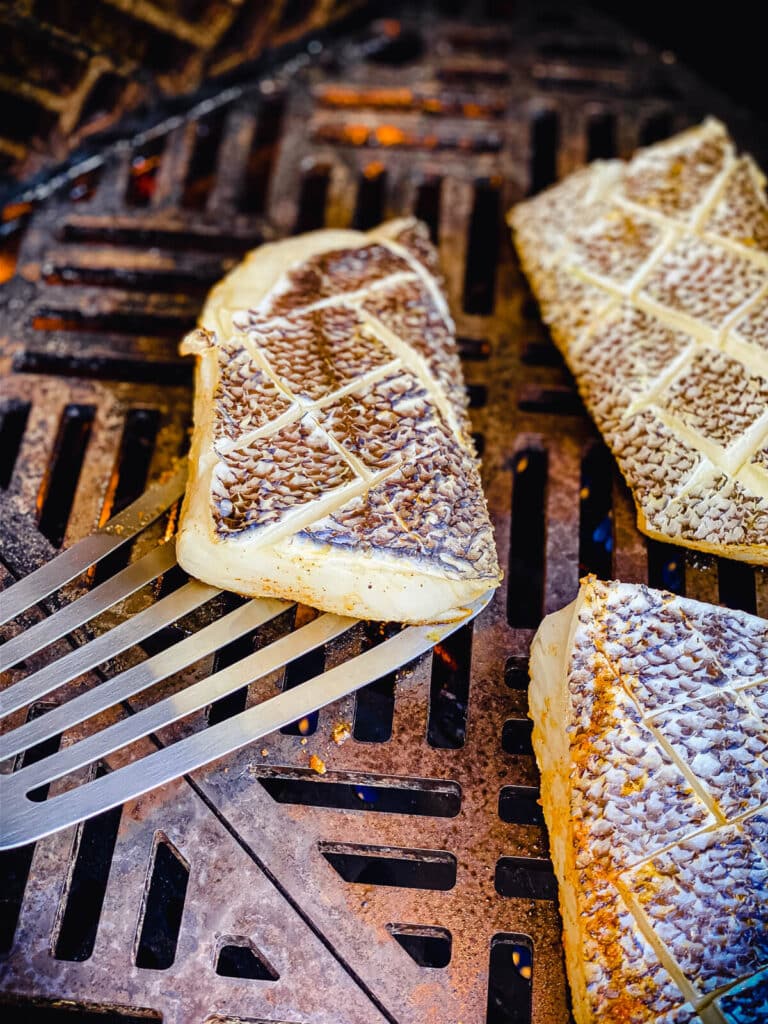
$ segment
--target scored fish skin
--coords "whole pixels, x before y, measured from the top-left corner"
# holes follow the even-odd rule
[[[530,700],[534,750],[542,774],[541,797],[560,894],[567,966],[576,1024],[659,1024],[757,1024],[768,1019],[768,708],[768,622],[751,615],[696,602],[639,585],[600,581],[588,576],[573,604],[544,620],[532,643]]]
[[[383,225],[371,232],[321,231],[256,249],[210,293],[198,327],[182,342],[182,352],[197,355],[194,434],[190,457],[190,478],[180,519],[176,553],[182,567],[200,580],[247,595],[286,597],[329,611],[358,617],[409,622],[446,621],[463,617],[470,603],[499,583],[501,576],[471,434],[454,328],[441,287],[437,256],[424,225],[410,217]]]
[[[631,161],[597,161],[539,195],[512,208],[508,218],[522,264],[553,337],[575,377],[582,398],[618,462],[635,498],[639,528],[653,538],[758,564],[768,564],[768,208],[762,175],[749,156],[737,157],[723,124],[709,118],[702,125],[637,153]]]

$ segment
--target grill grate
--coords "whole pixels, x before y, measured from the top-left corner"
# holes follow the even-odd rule
[[[231,90],[160,129],[126,144],[32,214],[19,250],[17,275],[5,289],[0,410],[0,549],[4,582],[27,572],[119,510],[184,453],[190,413],[189,369],[174,350],[208,286],[259,240],[320,226],[369,226],[383,217],[417,210],[437,238],[458,331],[487,493],[507,579],[484,616],[406,670],[220,763],[95,820],[3,857],[1,867],[11,877],[0,916],[5,998],[45,1000],[39,1020],[59,1019],[58,1000],[75,1001],[86,1019],[347,1024],[367,1021],[564,1024],[569,1020],[554,883],[541,816],[526,713],[527,649],[539,619],[572,599],[584,571],[650,582],[768,615],[768,574],[648,543],[636,532],[631,499],[590,425],[528,293],[501,219],[507,206],[592,157],[621,154],[713,111],[760,157],[768,151],[750,126],[688,75],[594,15],[520,3],[513,18],[491,25],[471,13],[462,21],[428,10],[402,25],[388,21],[261,81]],[[286,678],[268,678],[170,730],[166,740],[205,720],[218,721],[317,671],[317,665],[293,664]],[[176,678],[162,694],[249,654],[258,637],[246,636]],[[138,559],[175,526],[172,512],[111,558]],[[180,584],[169,574],[131,599],[133,609]],[[121,670],[145,656],[133,649],[101,672]],[[234,600],[221,597],[195,616],[232,611]],[[330,728],[349,722],[352,738],[336,747]],[[72,693],[103,678],[96,670],[68,685]],[[64,588],[70,598],[95,582],[90,575]],[[313,752],[329,766],[322,778],[307,767]],[[78,633],[53,648],[62,655],[85,635]],[[120,609],[97,620],[99,630],[119,619]],[[152,654],[164,644],[163,633],[144,646]],[[98,771],[117,766],[130,752],[113,756]],[[377,638],[362,631],[351,641],[362,646]]]

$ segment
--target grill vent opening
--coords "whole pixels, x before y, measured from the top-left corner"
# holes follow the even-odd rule
[[[12,401],[4,405],[0,413],[0,488],[7,489],[11,482],[19,451],[27,423],[31,406],[30,402]]]
[[[504,724],[502,732],[502,748],[509,754],[532,756],[533,752],[531,741],[533,722],[527,718],[522,719],[508,719]]]
[[[757,609],[756,600],[755,573],[751,566],[745,563],[723,558],[717,558],[719,602],[727,606],[744,611],[751,614],[755,614]]]
[[[86,961],[93,951],[123,807],[116,807],[87,821],[80,827],[76,847],[76,852],[53,951],[54,957],[59,960]],[[106,766],[100,765],[94,776],[100,778],[107,774]]]
[[[217,162],[223,131],[226,108],[221,108],[197,121],[195,127],[195,142],[184,186],[181,202],[185,208],[197,210],[204,209],[216,178]]]
[[[132,159],[128,184],[125,198],[128,205],[136,207],[148,207],[156,188],[159,169],[166,140],[165,136],[158,136],[148,142],[136,151]]]
[[[353,733],[355,740],[366,742],[382,743],[391,740],[395,702],[396,673],[390,673],[357,691],[355,698],[355,707]],[[367,629],[377,628],[380,624],[370,624]]]
[[[507,659],[506,663],[504,676],[506,685],[511,689],[522,692],[527,692],[529,684],[529,677],[528,656],[521,656],[515,655]]]
[[[239,206],[242,211],[251,214],[260,214],[264,212],[281,133],[284,113],[284,97],[276,96],[263,103],[258,112],[258,120],[247,162],[246,171]]]
[[[539,802],[540,794],[538,787],[520,786],[506,786],[500,791],[498,811],[500,819],[506,823],[543,826],[544,822],[543,812]]]
[[[279,974],[260,952],[246,939],[238,938],[231,940],[220,947],[216,962],[216,973],[220,976],[250,980],[275,981],[279,979]]]
[[[464,745],[466,737],[467,714],[472,647],[473,625],[469,623],[435,646],[432,655],[432,667],[428,724],[428,742],[433,747],[447,749],[459,749]]]
[[[494,313],[496,274],[499,253],[499,219],[501,204],[500,190],[495,181],[481,181],[476,182],[474,201],[469,228],[463,297],[463,308],[467,314],[488,315]]]
[[[3,881],[0,891],[0,954],[6,953],[11,949],[36,844],[32,843],[15,849],[0,852],[0,877]],[[30,748],[17,758],[13,770],[17,771],[24,767],[35,763],[57,752],[60,746],[61,736],[56,735]],[[34,720],[54,706],[48,703],[37,703],[30,707],[26,721]],[[47,798],[49,786],[46,784],[29,793],[30,800],[43,801]]]
[[[597,159],[609,159],[617,156],[616,137],[616,120],[615,115],[603,112],[590,117],[587,128],[587,161],[590,162]]]
[[[414,215],[428,226],[431,240],[437,246],[439,235],[439,223],[440,201],[442,181],[440,177],[434,176],[428,178],[418,186],[414,208]]]
[[[286,668],[283,689],[288,690],[305,682],[322,673],[325,669],[325,653],[322,646],[291,662]],[[310,736],[316,732],[319,719],[319,712],[315,711],[295,722],[282,728],[281,732],[287,735]]]
[[[522,935],[500,933],[494,936],[491,942],[489,973],[489,985],[486,1024],[530,1024],[532,1011],[533,946],[529,937]]]
[[[326,208],[330,178],[330,168],[325,164],[314,164],[304,172],[301,183],[299,195],[297,215],[294,230],[298,234],[322,228],[325,224]]]
[[[452,854],[442,851],[412,850],[349,844],[320,842],[318,847],[323,856],[346,882],[352,883],[445,891],[452,889],[456,882],[456,859]]]
[[[60,547],[63,541],[86,451],[91,434],[96,411],[94,406],[73,404],[66,406],[62,417],[52,459],[38,495],[37,503],[39,511],[38,529],[55,547]]]
[[[245,686],[213,702],[208,711],[208,725],[215,725],[245,710],[249,688]],[[254,652],[255,631],[231,642],[215,654],[211,674],[214,674],[232,665]],[[222,598],[223,602],[222,614],[227,614],[246,603],[247,599],[231,593],[225,593]]]
[[[378,776],[353,778],[354,774],[328,772],[321,780],[309,770],[293,769],[267,774],[268,769],[258,775],[259,782],[277,802],[340,809],[439,817],[453,817],[458,814],[461,802],[461,789],[457,783],[431,780],[405,780],[401,778]]]
[[[174,962],[189,876],[189,867],[176,849],[165,836],[159,833],[154,852],[152,869],[141,918],[135,961],[137,967],[159,970],[168,969]]]
[[[557,884],[552,865],[549,861],[537,858],[509,857],[501,857],[497,863],[495,875],[495,888],[503,897],[553,901],[557,899]]]
[[[383,218],[387,176],[382,163],[372,162],[366,166],[359,178],[356,204],[352,224],[353,228],[360,230],[368,230],[379,224]]]
[[[557,181],[557,156],[559,144],[559,117],[554,111],[542,111],[535,116],[531,124],[530,139],[530,183],[529,194],[535,194]]]
[[[581,468],[579,526],[579,575],[593,573],[602,579],[609,579],[612,574],[613,532],[612,487],[615,466],[613,458],[607,447],[599,442],[589,446],[582,460]]]
[[[160,413],[154,409],[130,409],[126,418],[115,468],[100,519],[101,525],[128,506],[142,494],[146,484],[160,423]],[[128,564],[132,548],[132,544],[126,544],[97,564],[94,580],[96,584],[103,582]]]
[[[513,491],[508,582],[508,620],[510,625],[517,628],[536,628],[540,621],[543,607],[545,548],[545,506],[548,462],[547,453],[541,449],[528,448],[517,453],[513,463]]]
[[[437,926],[402,924],[388,924],[387,929],[400,945],[419,966],[437,969],[445,968],[450,962],[452,950],[452,935],[448,929]]]
[[[648,582],[651,587],[658,589],[667,590],[680,595],[685,594],[685,557],[684,550],[678,546],[654,540],[646,539],[648,558]]]

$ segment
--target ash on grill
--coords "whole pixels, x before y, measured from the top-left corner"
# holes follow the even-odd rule
[[[175,352],[209,285],[260,240],[322,226],[368,228],[384,217],[414,212],[428,223],[439,248],[458,331],[484,481],[507,579],[487,612],[416,664],[202,772],[2,859],[5,888],[0,914],[4,999],[25,1003],[25,1020],[53,1020],[71,1000],[84,1020],[381,1022],[564,1023],[569,1020],[555,888],[540,811],[526,700],[528,645],[541,616],[571,601],[584,571],[645,582],[768,615],[767,574],[648,543],[635,531],[632,501],[584,412],[522,280],[501,219],[507,206],[592,157],[622,154],[712,112],[727,121],[736,138],[748,128],[750,148],[762,160],[768,147],[718,96],[614,27],[583,11],[521,3],[513,17],[494,24],[472,12],[461,21],[427,9],[407,22],[376,22],[361,37],[324,47],[315,41],[272,76],[235,86],[103,152],[32,209],[26,195],[4,213],[2,266],[17,273],[3,291],[0,421],[0,548],[3,583],[24,574],[125,506],[184,453],[190,413],[190,369]],[[282,686],[294,686],[344,654],[331,646],[158,735],[158,744],[228,717]],[[264,630],[234,642],[163,686],[163,694],[235,662],[269,638]],[[155,524],[107,567],[64,588],[69,598],[174,533],[174,514]],[[135,649],[51,696],[58,700],[144,657]],[[170,627],[176,638],[237,605],[228,595]],[[183,582],[173,570],[130,600],[131,611]],[[102,772],[152,748],[148,742],[109,758]],[[285,632],[307,620],[301,608],[269,628]],[[351,644],[370,647],[381,631],[361,626]],[[352,736],[335,744],[333,727],[348,721]],[[84,637],[79,633],[46,654],[62,654]],[[169,639],[160,634],[144,646],[152,654]],[[119,611],[103,615],[94,628],[107,628]],[[119,706],[95,725],[130,712]]]

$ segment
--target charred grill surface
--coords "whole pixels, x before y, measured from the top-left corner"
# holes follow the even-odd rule
[[[469,393],[469,413],[506,580],[486,613],[419,662],[236,756],[125,806],[117,824],[113,814],[3,857],[2,872],[10,879],[0,916],[4,999],[68,1000],[131,1020],[354,1023],[371,1021],[566,1024],[569,1018],[554,881],[540,811],[526,699],[528,646],[540,617],[572,600],[584,571],[668,588],[768,616],[767,573],[649,543],[635,530],[632,500],[583,409],[525,286],[502,220],[508,206],[596,156],[628,155],[635,147],[714,113],[764,165],[767,139],[698,81],[597,17],[562,7],[520,4],[504,19],[483,20],[483,6],[460,20],[439,8],[409,20],[375,23],[360,37],[309,50],[273,76],[234,88],[115,147],[38,205],[8,211],[2,265],[17,270],[1,294],[0,545],[4,582],[21,576],[125,506],[184,453],[191,413],[190,366],[175,353],[210,284],[259,241],[323,226],[369,228],[384,217],[417,213],[438,244]],[[158,743],[218,720],[333,665],[345,652],[332,645],[167,730]],[[134,708],[240,659],[270,638],[262,628],[133,701]],[[163,634],[51,695],[52,703],[163,648]],[[176,526],[171,514],[115,559],[137,558]],[[172,571],[130,600],[132,609],[171,592],[183,579]],[[219,597],[195,613],[195,625],[235,608],[236,599]],[[363,649],[383,638],[382,627],[362,627],[350,642]],[[305,624],[309,613],[302,609],[271,624],[272,634]],[[149,741],[89,770],[105,771],[150,749]],[[70,596],[103,579],[102,570],[65,588]],[[103,615],[92,629],[108,628],[120,610]],[[132,710],[119,706],[102,716],[102,724]],[[29,663],[9,672],[13,679],[39,666]],[[58,642],[59,654],[83,637]]]

